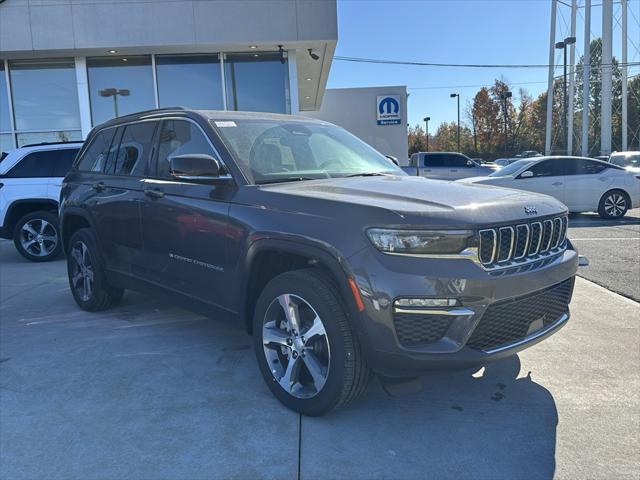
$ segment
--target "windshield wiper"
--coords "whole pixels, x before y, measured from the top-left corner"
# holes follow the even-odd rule
[[[300,181],[313,180],[317,180],[318,178],[302,176],[293,176],[289,177],[285,177],[269,179],[258,181],[255,183],[258,185],[291,182]]]
[[[375,172],[366,172],[364,173],[360,173],[347,175],[342,178],[360,177],[379,176],[389,176],[393,175],[389,173]]]

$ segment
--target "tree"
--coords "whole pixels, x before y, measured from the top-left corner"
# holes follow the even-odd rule
[[[423,129],[418,125],[414,127],[409,127],[408,134],[409,155],[419,152],[423,152],[427,150],[427,138],[425,133]]]

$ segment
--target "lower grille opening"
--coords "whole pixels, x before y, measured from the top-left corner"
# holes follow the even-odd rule
[[[571,278],[563,282],[541,291],[528,295],[494,303],[488,307],[466,345],[477,350],[488,350],[503,345],[515,342],[527,336],[532,323],[541,319],[544,327],[554,322],[562,315],[567,312],[573,289],[574,279]]]
[[[435,342],[441,339],[446,333],[451,323],[455,317],[444,315],[435,315],[394,313],[394,323],[397,337],[401,345],[408,347],[414,347],[427,345]]]

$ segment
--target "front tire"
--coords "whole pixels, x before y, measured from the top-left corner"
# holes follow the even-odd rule
[[[265,287],[257,300],[253,321],[254,347],[260,369],[272,393],[288,408],[305,415],[318,416],[347,405],[356,400],[366,389],[370,376],[370,371],[362,354],[358,340],[350,328],[347,311],[333,282],[321,272],[311,269],[283,273],[270,281]]]
[[[19,219],[14,229],[13,239],[15,247],[20,254],[25,258],[34,262],[43,262],[55,259],[61,253],[61,244],[59,236],[58,218],[55,214],[45,211],[36,211],[25,215]]]
[[[100,259],[94,234],[90,229],[84,228],[75,232],[71,237],[68,244],[67,259],[67,268],[70,288],[75,301],[81,309],[92,312],[104,310],[114,307],[122,298],[124,290],[120,288],[116,288],[108,284],[103,266]]]
[[[599,203],[598,213],[601,218],[606,219],[615,219],[622,218],[626,213],[630,205],[630,200],[627,194],[620,190],[612,190],[604,194]]]

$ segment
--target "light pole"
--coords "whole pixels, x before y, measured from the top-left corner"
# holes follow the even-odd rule
[[[119,117],[118,112],[118,96],[130,96],[130,90],[126,89],[107,88],[99,91],[100,96],[105,97],[113,97],[114,103],[114,108],[115,118]]]
[[[452,93],[451,95],[450,93],[450,98],[457,98],[457,149],[459,153],[461,151],[460,142],[460,95],[457,93]]]
[[[429,149],[429,136],[428,123],[431,119],[430,117],[426,117],[422,120],[424,120],[426,129],[426,150],[428,153]]]
[[[563,50],[563,142],[565,154],[569,156],[568,147],[568,135],[567,131],[568,113],[567,90],[567,46],[574,44],[576,41],[576,37],[566,37],[564,40],[556,43],[554,48]]]
[[[512,92],[508,91],[504,91],[500,93],[500,98],[502,101],[503,106],[504,126],[504,152],[506,158],[507,152],[507,148],[508,144],[507,139],[507,131],[508,127],[507,118],[508,120],[507,111],[507,100],[512,97]]]

